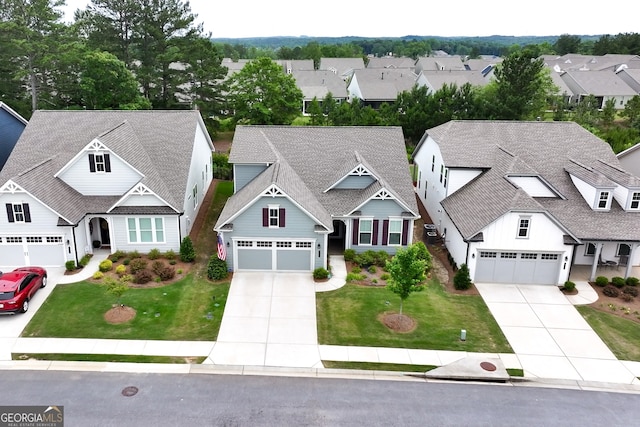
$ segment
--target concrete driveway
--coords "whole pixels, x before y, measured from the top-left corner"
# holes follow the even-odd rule
[[[593,381],[632,383],[635,377],[614,355],[578,312],[569,300],[556,286],[493,284],[475,284],[517,356],[527,377]]]
[[[242,272],[236,272],[233,276],[217,341],[210,356],[213,363],[223,365],[240,365],[294,367],[322,367],[318,348],[317,335],[315,292],[315,284],[310,273]]]

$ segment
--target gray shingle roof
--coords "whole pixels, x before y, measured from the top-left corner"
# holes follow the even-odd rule
[[[452,121],[426,131],[439,145],[446,167],[483,168],[483,173],[465,186],[445,199],[442,204],[464,237],[471,238],[494,220],[509,211],[535,211],[546,212],[573,235],[580,239],[636,241],[640,240],[640,213],[626,212],[614,201],[609,212],[593,211],[573,183],[566,169],[570,164],[579,167],[575,162],[592,169],[603,168],[603,162],[615,168],[620,168],[620,164],[608,144],[574,122],[514,122],[492,121]],[[516,172],[522,167],[518,164],[525,164],[528,172],[535,171],[564,197],[561,198],[533,198],[509,183],[504,175]],[[603,179],[612,184],[611,180],[600,173]],[[635,180],[622,173],[628,179]]]
[[[271,163],[271,166],[229,199],[216,225],[216,229],[232,219],[234,215],[274,183],[331,230],[332,226],[331,216],[347,215],[383,187],[387,189],[416,215],[418,211],[404,146],[404,138],[400,127],[348,127],[237,126],[229,159],[230,163],[247,164]],[[358,164],[363,164],[383,182],[377,181],[362,190],[334,189],[324,192]]]
[[[346,84],[339,75],[327,70],[319,71],[314,71],[294,70],[292,73],[297,85],[303,93],[305,100],[312,100],[315,96],[320,102],[330,92],[334,99],[347,98],[347,93]]]
[[[632,96],[638,94],[616,74],[610,71],[568,71],[560,76],[567,84],[571,88],[573,83],[580,89],[575,93],[576,95],[585,94],[591,94],[595,96]]]
[[[198,111],[36,111],[32,117],[0,175],[0,182],[4,183],[11,179],[39,199],[64,218],[74,223],[87,213],[105,213],[121,196],[83,196],[54,175],[59,171],[96,137],[112,151],[145,175],[142,182],[177,210],[181,211],[187,183],[195,134],[200,116]]]
[[[364,100],[390,100],[395,101],[397,97],[401,92],[411,90],[416,84],[417,76],[411,71],[407,69],[398,70],[396,69],[364,69],[355,71],[353,79],[356,79]]]

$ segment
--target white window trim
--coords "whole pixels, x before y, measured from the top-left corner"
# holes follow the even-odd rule
[[[128,244],[139,244],[143,245],[150,244],[148,245],[161,243],[162,244],[166,243],[166,236],[165,217],[126,217],[127,235],[127,240]],[[148,242],[142,242],[140,232],[141,232],[140,225],[140,219],[150,219],[151,221],[152,241]],[[156,227],[156,220],[159,219],[162,221],[162,228],[163,240],[158,242],[157,238],[157,232],[159,231]],[[131,230],[129,226],[129,220],[132,219],[135,221],[135,230]],[[135,231],[136,235],[136,240],[133,242],[130,238],[130,231]]]
[[[519,216],[518,221],[516,238],[521,239],[528,239],[530,235],[531,229],[531,216]],[[526,227],[522,227],[521,223],[524,219],[528,222]],[[523,229],[527,230],[526,231],[526,235],[521,237],[520,232]]]
[[[198,205],[198,186],[196,182],[192,190],[193,199],[194,197],[193,204],[193,208],[195,209]]]
[[[402,246],[402,236],[403,220],[399,218],[389,218],[388,232],[387,237],[387,245],[390,246]],[[398,223],[400,224],[400,228],[398,232],[394,232],[392,233],[391,228],[391,224],[394,223]],[[391,234],[396,234],[400,235],[399,236],[398,243],[391,243]]]
[[[94,155],[95,173],[106,173],[106,165],[105,160],[104,153],[97,153]]]
[[[13,213],[14,223],[25,223],[25,215],[24,211],[23,204],[19,203],[12,203],[12,207]],[[22,219],[20,220],[18,219],[18,215],[20,215]],[[19,212],[17,212],[16,208],[19,208]]]
[[[595,256],[596,248],[597,250],[595,243],[590,242],[586,242],[588,243],[585,243],[585,248],[584,255],[592,257]],[[593,246],[593,253],[589,253],[589,249],[590,245]]]
[[[632,192],[629,204],[629,210],[640,210],[640,196],[640,192]],[[639,206],[634,207],[631,205],[635,202]],[[634,196],[637,196],[639,199],[635,200],[634,201]]]
[[[280,206],[278,205],[268,205],[267,218],[268,216],[268,227],[276,229],[279,228],[280,220],[279,215],[280,217]],[[271,213],[272,210],[275,210],[276,213],[275,216],[272,216]],[[276,224],[274,226],[272,223],[272,219],[275,219]]]
[[[358,226],[358,245],[361,246],[373,246],[373,218],[360,218]],[[363,233],[362,228],[363,222],[368,222],[371,224],[370,231],[364,231]],[[362,239],[361,237],[364,232],[364,234],[368,234],[370,235],[370,239],[369,243],[362,243]]]
[[[623,243],[619,243],[617,246],[616,252],[616,256],[629,256],[631,253],[631,247],[629,244]],[[624,245],[628,247],[629,253],[627,254],[621,254],[620,251],[622,245]]]
[[[607,190],[599,190],[596,194],[596,198],[594,210],[609,210],[611,205],[612,193],[611,191]],[[604,193],[608,194],[607,195],[605,206],[606,207],[600,207],[600,201],[602,200],[601,198]]]

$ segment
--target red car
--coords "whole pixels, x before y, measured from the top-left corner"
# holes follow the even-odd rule
[[[18,268],[10,272],[5,273],[0,276],[0,312],[18,312],[23,313],[27,311],[29,307],[29,302],[38,289],[46,287],[47,281],[47,273],[45,269],[41,267],[30,266]]]

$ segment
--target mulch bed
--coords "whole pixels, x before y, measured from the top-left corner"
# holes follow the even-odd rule
[[[630,301],[626,301],[619,297],[611,297],[604,295],[603,291],[604,287],[597,286],[590,282],[591,287],[598,293],[598,300],[590,305],[589,306],[597,310],[618,316],[635,322],[640,324],[640,297],[635,297]],[[622,296],[622,292],[620,289],[620,293]]]
[[[104,315],[105,320],[109,323],[114,324],[118,324],[125,323],[135,318],[136,314],[136,310],[130,307],[122,305],[116,305],[106,312]]]
[[[408,316],[403,314],[393,313],[382,313],[378,318],[385,326],[395,332],[402,333],[409,333],[415,330],[417,326],[417,322],[412,318]]]

